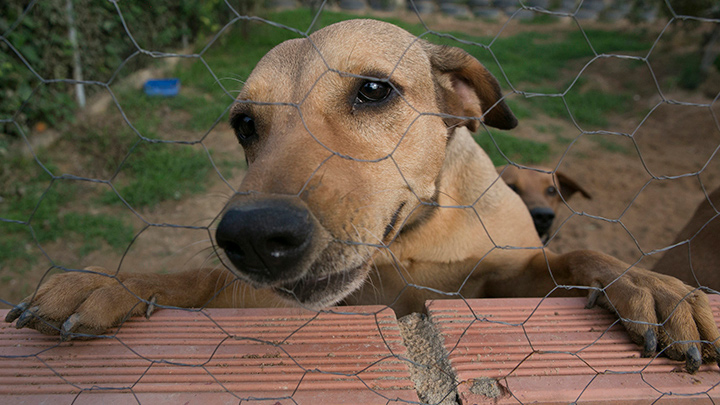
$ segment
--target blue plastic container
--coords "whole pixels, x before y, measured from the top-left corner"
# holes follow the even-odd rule
[[[180,86],[180,79],[176,78],[172,78],[170,79],[151,79],[146,81],[144,85],[144,92],[149,96],[153,96],[170,97],[175,96],[179,94]]]

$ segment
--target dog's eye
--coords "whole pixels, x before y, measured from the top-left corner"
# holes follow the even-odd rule
[[[356,104],[369,103],[375,103],[383,101],[389,96],[392,91],[392,86],[386,82],[376,81],[365,81],[361,86],[356,97]]]
[[[549,186],[546,191],[547,195],[550,196],[555,196],[557,193],[557,189],[553,186]]]
[[[254,119],[246,114],[238,114],[232,118],[231,125],[235,132],[235,134],[241,144],[247,143],[248,142],[255,138],[257,134]]]

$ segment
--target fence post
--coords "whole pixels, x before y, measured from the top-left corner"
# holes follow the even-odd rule
[[[78,42],[77,39],[77,34],[75,26],[75,21],[73,13],[73,7],[72,0],[67,0],[67,7],[66,7],[69,30],[69,38],[73,51],[73,77],[76,82],[75,86],[76,88],[76,96],[79,107],[84,108],[86,104],[84,86],[81,82],[83,79]]]

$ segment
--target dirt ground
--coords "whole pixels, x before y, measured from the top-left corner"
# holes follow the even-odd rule
[[[550,143],[553,157],[542,166],[557,167],[583,186],[592,196],[591,201],[578,196],[569,201],[569,207],[563,209],[555,227],[556,233],[548,244],[551,249],[562,252],[583,248],[602,251],[629,262],[641,261],[641,266],[651,268],[662,253],[652,252],[669,246],[705,195],[701,184],[710,192],[720,186],[720,158],[713,158],[720,144],[720,103],[709,104],[720,91],[717,80],[710,80],[696,92],[688,93],[672,88],[665,91],[662,68],[656,72],[665,99],[679,102],[663,103],[655,79],[644,70],[625,71],[621,59],[599,60],[587,74],[588,82],[600,87],[622,89],[632,82],[635,104],[627,112],[610,117],[606,131],[632,134],[633,138],[614,135],[604,135],[616,148],[608,147],[594,139],[598,135],[584,134],[568,121],[543,117],[523,121],[514,133],[518,136]],[[122,254],[104,249],[80,258],[74,256],[63,240],[43,247],[54,262],[78,268],[94,264],[124,271],[176,271],[201,265],[214,265],[209,239],[211,232],[203,228],[209,226],[241,180],[242,171],[224,173],[227,183],[217,175],[208,183],[208,192],[178,201],[164,202],[149,210],[126,214],[138,231],[147,223],[153,224],[142,230],[126,254]],[[50,264],[50,260],[42,260],[22,278],[2,284],[0,298],[14,303],[38,284]],[[242,152],[229,129],[222,125],[210,133],[203,143],[224,158],[243,159]],[[568,68],[568,78],[576,75],[578,66]],[[170,224],[202,228],[196,229],[163,225]],[[545,132],[538,131],[540,126],[554,128]],[[706,106],[688,106],[683,103],[698,103]],[[433,28],[442,28],[444,23],[440,20]],[[463,21],[455,30],[469,24]],[[552,29],[541,25],[539,29]],[[484,30],[499,29],[495,26]]]
[[[650,269],[663,253],[652,254],[656,250],[662,249],[673,243],[675,236],[691,217],[699,203],[706,198],[703,188],[709,193],[720,186],[720,161],[714,156],[720,143],[720,130],[710,108],[671,106],[659,107],[636,132],[637,152],[633,150],[629,154],[607,152],[596,147],[570,154],[565,162],[561,163],[560,170],[569,173],[592,194],[592,201],[577,197],[569,201],[570,208],[576,213],[589,216],[571,215],[570,209],[564,210],[568,222],[559,221],[556,240],[551,241],[550,246],[559,251],[587,248],[603,251],[628,262],[642,259],[642,266]],[[604,217],[611,221],[592,218],[588,216]],[[716,116],[720,109],[716,105],[713,110]],[[661,179],[666,176],[673,179]]]

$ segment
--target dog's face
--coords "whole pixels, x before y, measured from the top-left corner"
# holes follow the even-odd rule
[[[563,172],[557,171],[549,173],[553,170],[546,168],[537,168],[541,171],[530,169],[521,169],[515,166],[509,165],[497,169],[509,187],[519,195],[527,207],[532,217],[538,235],[542,238],[547,237],[559,207],[574,194],[578,192],[586,198],[591,199],[590,194],[576,182]]]
[[[476,60],[458,49],[433,46],[390,24],[368,20],[352,20],[330,26],[306,38],[288,41],[271,50],[259,63],[247,81],[231,113],[230,121],[246,154],[249,169],[238,191],[226,207],[215,237],[237,276],[257,287],[272,287],[279,295],[307,306],[320,307],[335,304],[359,287],[366,278],[374,253],[390,244],[403,225],[408,228],[423,217],[412,213],[422,211],[434,201],[451,125],[478,126],[478,121],[444,116],[479,117],[492,107],[484,119],[490,126],[514,127],[514,117],[500,100],[498,83]]]

